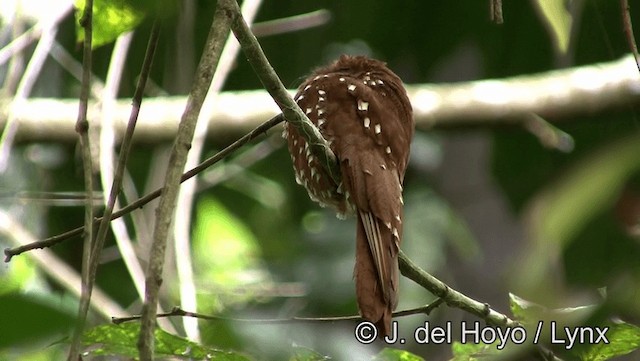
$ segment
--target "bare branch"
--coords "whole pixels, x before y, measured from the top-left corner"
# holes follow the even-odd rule
[[[93,193],[93,168],[89,132],[89,123],[87,119],[92,70],[92,52],[93,0],[86,0],[79,25],[84,29],[82,72],[82,77],[76,124],[74,128],[78,134],[82,157],[83,177],[86,195],[84,227],[85,225],[82,264],[82,272],[81,293],[78,311],[78,318],[74,332],[68,356],[68,361],[74,361],[78,359],[81,342],[81,338],[85,325],[95,282],[95,274],[92,270],[97,269],[98,257],[94,257],[94,216]]]
[[[633,56],[627,56],[615,61],[502,79],[473,81],[450,84],[422,84],[408,85],[407,89],[413,106],[417,126],[420,130],[503,126],[521,126],[522,120],[535,113],[554,125],[566,120],[640,102],[640,77]],[[208,137],[222,143],[231,141],[280,112],[271,97],[263,90],[221,93],[217,99],[217,106],[209,120]],[[54,141],[76,141],[73,128],[77,107],[77,100],[51,99],[30,99],[15,109],[16,117],[20,119],[20,126],[16,135],[18,140],[29,141],[43,140]],[[143,142],[160,142],[172,139],[178,130],[175,120],[179,118],[186,101],[185,96],[145,99],[148,107],[141,112],[134,139]],[[120,137],[124,132],[130,108],[130,100],[122,100],[117,103],[114,115],[116,134]],[[6,109],[0,109],[0,127],[6,120]]]
[[[229,32],[231,19],[219,1],[213,17],[209,34],[196,72],[187,103],[179,125],[179,130],[174,142],[164,182],[164,187],[156,213],[156,217],[146,276],[145,289],[145,301],[142,311],[141,327],[138,342],[139,357],[143,361],[153,361],[154,347],[153,343],[160,286],[162,282],[162,274],[164,266],[166,246],[173,214],[177,201],[182,176],[191,144],[196,128],[197,120],[217,67],[225,40]]]
[[[324,25],[331,20],[331,14],[328,10],[322,9],[312,12],[298,15],[264,22],[254,24],[251,28],[253,34],[257,37],[265,37],[285,33],[298,31],[310,28]]]
[[[189,317],[212,321],[226,321],[242,323],[243,322],[257,324],[277,324],[300,323],[328,322],[349,321],[360,321],[364,319],[359,315],[343,316],[321,317],[299,317],[283,318],[263,319],[233,318],[221,316],[201,314],[194,312],[186,311],[178,307],[174,307],[171,312],[157,314],[157,318],[172,317],[176,316],[183,317]],[[415,308],[394,312],[392,317],[401,317],[419,314],[423,314],[428,315],[443,302],[439,299],[427,305]],[[140,319],[140,315],[125,317],[112,317],[112,321],[115,325]]]

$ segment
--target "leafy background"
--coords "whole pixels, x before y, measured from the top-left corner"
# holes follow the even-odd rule
[[[571,118],[548,119],[574,138],[575,148],[569,154],[544,148],[532,134],[519,127],[500,128],[490,124],[473,129],[419,131],[415,137],[405,190],[406,217],[403,250],[420,266],[466,294],[515,317],[523,303],[508,297],[511,292],[547,310],[600,304],[585,322],[599,325],[621,318],[631,329],[625,353],[638,348],[638,331],[630,325],[640,323],[640,245],[637,232],[640,198],[637,103],[610,111]],[[607,0],[507,2],[504,6],[504,24],[497,25],[488,20],[489,1],[404,1],[398,2],[265,0],[257,17],[258,22],[323,9],[330,11],[332,21],[321,27],[260,38],[264,50],[285,85],[294,89],[310,70],[345,53],[366,54],[386,61],[408,84],[453,82],[513,76],[618,59],[629,51],[623,32],[619,2]],[[290,161],[277,130],[259,142],[244,149],[242,155],[210,170],[194,207],[192,246],[200,313],[249,318],[350,315],[356,312],[352,280],[354,220],[340,221],[308,200],[305,190],[295,184]],[[0,267],[0,359],[62,359],[78,302],[65,286],[45,273],[25,254]],[[38,238],[58,234],[82,223],[83,208],[20,197],[18,191],[81,192],[83,188],[77,144],[46,142],[20,142],[12,148],[9,168],[0,176],[1,206]],[[352,337],[354,323],[306,324],[263,324],[201,320],[202,344],[193,346],[195,359],[214,349],[237,351],[220,359],[321,359],[324,354],[335,359],[369,359],[380,352],[382,345],[360,345]],[[118,97],[131,98],[154,14],[165,18],[160,46],[151,76],[158,94],[186,95],[216,5],[212,1],[137,3],[136,11],[146,15],[136,26]],[[134,314],[142,305],[112,239],[108,243],[97,283],[116,303]],[[166,161],[167,142],[137,142],[128,167],[140,192],[158,181],[158,166]],[[31,96],[61,99],[78,97],[79,82],[49,58]],[[132,351],[99,347],[110,334],[133,350],[136,338],[127,339],[137,326],[107,327],[108,321],[96,314],[87,337],[88,352],[127,355]],[[426,321],[438,325],[478,320],[462,311],[442,306],[431,315],[400,318],[400,333],[408,334]],[[417,345],[410,342],[396,347],[430,359],[464,358],[479,350],[464,350],[458,345]],[[259,89],[260,85],[247,62],[240,56],[223,90]],[[60,25],[56,40],[77,59],[82,57],[71,13]],[[399,309],[422,306],[435,298],[404,278]],[[82,241],[75,238],[50,250],[76,270],[81,269]],[[108,40],[94,51],[94,75],[104,80],[113,46]],[[166,309],[179,303],[175,275],[166,275],[164,301]],[[206,144],[205,154],[210,155],[230,142],[228,137],[213,137]],[[12,90],[6,81],[7,65],[0,65],[0,78],[5,81],[0,105],[11,101]],[[559,347],[553,349],[562,357],[588,359],[590,350],[568,353]],[[385,350],[377,357],[395,359],[411,356]],[[0,235],[0,246],[11,247],[7,235]],[[2,30],[0,44],[7,44],[9,30]],[[28,16],[33,9],[25,5],[20,16]],[[638,23],[637,3],[631,18]],[[175,31],[179,24],[186,25],[186,32]],[[173,337],[161,334],[171,346]],[[565,11],[571,3],[573,18]]]

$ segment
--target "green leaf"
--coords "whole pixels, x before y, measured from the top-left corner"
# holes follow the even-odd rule
[[[424,361],[423,358],[404,350],[395,349],[391,348],[385,348],[372,359],[374,361]]]
[[[630,324],[622,322],[623,323],[608,323],[606,326],[610,327],[606,333],[606,337],[609,343],[602,342],[588,346],[586,351],[580,348],[579,356],[584,361],[601,361],[608,360],[614,357],[624,355],[640,349],[640,328]]]
[[[324,361],[332,359],[327,356],[321,354],[309,348],[300,346],[293,346],[293,353],[289,361]]]
[[[94,0],[93,8],[92,47],[95,48],[115,41],[117,37],[133,29],[144,19],[145,13],[131,5],[128,1],[122,0]],[[79,24],[83,14],[86,0],[76,0],[76,31],[78,42],[84,41],[84,28]]]
[[[26,288],[29,282],[34,282],[37,278],[37,274],[33,265],[28,258],[18,257],[11,260],[11,263],[6,267],[0,268],[0,294],[13,293]]]
[[[455,341],[452,346],[453,357],[451,361],[469,361],[484,360],[491,359],[492,355],[494,358],[498,351],[495,346],[488,345],[483,343],[476,344],[471,342],[463,343]]]
[[[538,6],[540,15],[545,23],[557,49],[561,53],[566,53],[568,49],[572,24],[572,16],[567,7],[566,0],[537,0],[533,2]]]
[[[140,328],[139,323],[132,322],[119,325],[109,324],[98,326],[84,333],[83,342],[85,348],[83,356],[97,355],[114,356],[121,356],[134,358],[138,356],[137,342]],[[245,356],[235,352],[225,351],[200,345],[180,337],[168,333],[156,327],[155,334],[155,356],[160,357],[180,357],[186,359],[202,359],[224,361],[240,361],[251,360]]]
[[[75,313],[68,307],[56,299],[48,298],[42,296],[11,293],[0,296],[0,305],[2,305],[2,312],[0,312],[0,349],[11,346],[16,347],[24,344],[33,345],[45,339],[54,337],[59,338],[69,334],[75,322]]]
[[[517,320],[527,325],[535,325],[540,321],[547,320],[565,324],[576,324],[586,319],[596,310],[596,306],[592,305],[573,307],[550,309],[538,304],[529,301],[510,293],[509,296],[511,312]]]
[[[197,203],[197,212],[193,238],[194,268],[201,271],[196,275],[197,282],[202,285],[200,289],[204,293],[211,289],[214,295],[206,294],[205,304],[214,304],[210,311],[219,311],[217,300],[223,304],[241,302],[253,299],[256,295],[251,292],[234,292],[240,286],[246,291],[251,291],[250,285],[259,285],[264,286],[269,280],[269,275],[262,264],[260,250],[257,239],[243,221],[230,212],[219,202],[212,198],[204,198]],[[222,294],[226,299],[218,299]]]

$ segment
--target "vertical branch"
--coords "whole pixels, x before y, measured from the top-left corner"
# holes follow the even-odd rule
[[[196,293],[193,276],[190,247],[191,211],[196,189],[196,180],[183,183],[179,193],[177,206],[175,210],[174,239],[175,254],[180,256],[175,259],[180,290],[180,300],[182,309],[197,310]],[[238,42],[229,34],[220,58],[219,66],[216,71],[198,119],[192,145],[187,158],[186,168],[194,168],[199,162],[206,137],[209,123],[213,113],[215,100],[232,68],[240,48]],[[193,318],[182,318],[187,336],[194,341],[199,340],[198,320]],[[262,0],[248,0],[243,2],[242,14],[251,21],[256,15]]]
[[[82,285],[78,319],[68,357],[69,361],[78,361],[82,334],[86,321],[93,284],[90,279],[89,272],[92,263],[97,263],[98,259],[91,259],[93,234],[93,221],[94,217],[93,202],[93,170],[91,152],[88,133],[89,124],[87,118],[88,101],[90,89],[92,58],[92,28],[93,0],[86,0],[84,9],[80,24],[84,29],[83,58],[83,71],[78,116],[75,129],[79,136],[83,162],[83,172],[86,196],[85,217],[85,225],[82,270]]]
[[[102,98],[102,118],[100,136],[100,172],[103,190],[110,189],[110,196],[106,199],[105,210],[96,235],[95,244],[92,250],[92,259],[99,259],[109,227],[111,225],[120,252],[141,300],[144,300],[144,274],[123,220],[105,221],[111,218],[114,209],[117,205],[118,196],[121,191],[128,158],[131,151],[132,140],[142,102],[142,97],[153,61],[159,37],[159,24],[154,23],[151,32],[142,66],[141,73],[134,93],[132,108],[121,146],[118,162],[114,173],[113,168],[113,147],[115,140],[113,121],[113,114],[119,81],[126,53],[132,37],[132,33],[120,36],[116,42]],[[97,265],[92,264],[89,275],[90,279],[94,279],[97,272]],[[162,326],[170,331],[174,331],[172,324],[167,320],[162,320]]]
[[[230,19],[222,6],[218,3],[212,22],[210,31],[196,74],[179,127],[178,133],[173,146],[165,179],[165,183],[157,210],[146,280],[145,301],[142,311],[141,328],[138,343],[139,356],[142,361],[148,361],[153,360],[153,338],[156,320],[159,291],[161,285],[167,240],[174,210],[176,206],[181,178],[186,162],[187,156],[195,130],[198,117],[221,55],[223,45],[230,28]]]
[[[502,4],[502,0],[489,0],[490,4],[490,12],[491,20],[497,24],[503,24],[504,21],[503,17]]]

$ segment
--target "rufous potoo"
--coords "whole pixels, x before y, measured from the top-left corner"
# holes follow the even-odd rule
[[[285,136],[292,159],[297,182],[305,186],[311,199],[336,210],[340,219],[351,213],[357,217],[355,276],[357,302],[361,316],[375,324],[382,336],[390,332],[392,313],[398,302],[398,284],[399,280],[398,253],[402,237],[403,204],[402,189],[414,128],[411,105],[400,78],[388,68],[383,62],[365,57],[343,55],[334,63],[316,70],[302,83],[295,97],[297,103],[328,142],[340,165],[342,184],[336,184],[319,161],[311,152],[307,142],[294,127],[285,123]]]

